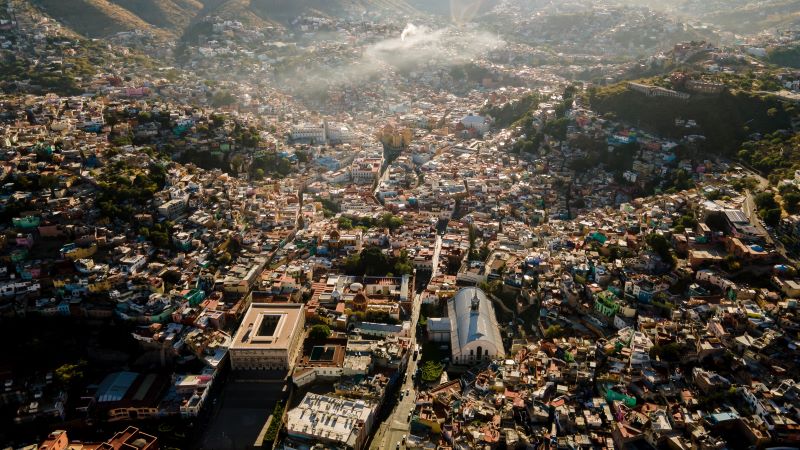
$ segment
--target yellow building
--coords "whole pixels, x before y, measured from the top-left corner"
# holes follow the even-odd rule
[[[395,148],[406,147],[411,143],[413,137],[413,133],[411,129],[407,127],[398,127],[391,124],[388,124],[381,129],[377,136],[377,137],[384,145]]]
[[[84,247],[76,246],[62,250],[64,258],[72,260],[76,260],[88,258],[92,256],[96,253],[97,249],[97,244],[93,244],[88,247]]]
[[[110,278],[103,278],[93,282],[89,282],[88,289],[90,293],[98,293],[107,292],[111,289],[112,285]]]

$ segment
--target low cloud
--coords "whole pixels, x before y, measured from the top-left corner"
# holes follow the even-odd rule
[[[446,68],[465,63],[482,56],[492,49],[502,45],[503,41],[495,35],[484,31],[455,26],[434,29],[409,23],[400,35],[371,44],[364,48],[360,56],[350,63],[336,67],[307,67],[299,79],[294,77],[293,83],[311,89],[332,86],[359,83],[391,70],[402,71],[412,71],[429,67],[439,67]]]
[[[416,66],[424,66],[428,64],[446,66],[459,64],[482,55],[501,44],[500,39],[489,33],[461,28],[453,26],[437,29],[433,29],[423,26],[418,26],[409,23],[399,37],[387,39],[374,44],[366,48],[363,59],[365,63],[375,63],[404,68]]]

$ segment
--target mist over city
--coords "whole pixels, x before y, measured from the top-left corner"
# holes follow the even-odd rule
[[[557,450],[779,450],[800,448],[800,273],[800,0],[59,0],[0,0],[0,341],[8,346],[0,364],[0,449],[271,450]]]

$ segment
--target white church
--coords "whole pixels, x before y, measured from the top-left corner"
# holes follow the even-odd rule
[[[444,318],[432,318],[427,321],[428,337],[435,342],[450,342],[451,348],[451,359],[454,364],[469,365],[479,363],[483,361],[506,357],[492,303],[481,289],[473,287],[461,288],[447,303],[448,317]]]

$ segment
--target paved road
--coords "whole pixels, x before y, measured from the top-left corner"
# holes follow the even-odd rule
[[[786,250],[784,244],[779,240],[773,239],[773,237],[765,228],[762,222],[758,216],[758,212],[754,200],[754,195],[752,191],[746,190],[746,198],[743,207],[745,213],[752,225],[767,236],[766,241],[770,244],[774,245],[778,253],[786,260],[797,266],[798,261],[790,256]],[[758,173],[738,163],[734,163],[742,167],[744,172],[756,179],[758,183],[757,190],[762,191],[770,189],[769,181]]]
[[[798,261],[789,255],[783,243],[777,239],[773,239],[773,235],[766,230],[761,220],[759,219],[752,192],[748,191],[744,209],[746,214],[752,223],[758,230],[766,235],[766,242],[774,246],[777,252],[787,261],[794,265],[798,265]]]
[[[756,208],[754,200],[754,196],[752,192],[748,190],[746,193],[746,199],[744,205],[744,211],[753,226],[762,233],[767,236],[767,242],[772,244],[772,238],[763,225],[761,221],[758,216],[757,208]]]
[[[774,244],[772,236],[768,233],[763,224],[758,216],[758,211],[754,201],[754,193],[749,189],[745,191],[746,197],[743,207],[746,216],[754,227],[767,236],[767,243]],[[758,182],[757,189],[759,191],[765,191],[770,189],[769,181],[758,173],[740,164],[744,171]]]
[[[217,450],[234,450],[251,448],[259,434],[267,418],[272,412],[277,401],[285,397],[284,388],[285,384],[281,382],[242,382],[229,379],[223,390],[216,405],[212,405],[213,411],[211,420],[205,431],[200,443],[200,449]]]
[[[373,450],[391,450],[396,448],[397,443],[401,441],[403,436],[409,434],[409,423],[407,420],[408,415],[414,408],[416,397],[416,393],[413,381],[413,376],[417,367],[417,362],[411,358],[408,365],[404,379],[400,387],[401,392],[409,391],[410,395],[404,397],[398,403],[390,415],[380,426],[374,437],[370,448]],[[412,348],[417,344],[416,335],[416,326],[419,318],[420,306],[420,298],[417,294],[414,299],[412,312],[411,329]],[[402,444],[400,448],[406,448]]]
[[[434,252],[432,262],[432,266],[431,279],[437,275],[439,267],[439,261],[442,243],[441,235],[437,234],[436,237]]]

